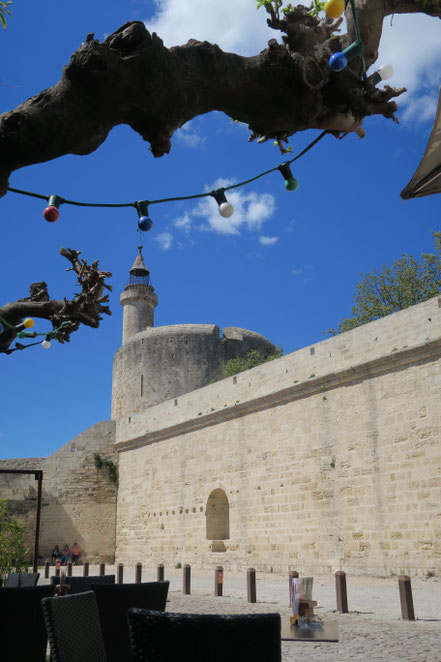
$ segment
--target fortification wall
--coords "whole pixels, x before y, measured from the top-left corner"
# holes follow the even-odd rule
[[[78,543],[82,551],[82,558],[94,562],[98,561],[113,562],[114,558],[117,485],[109,480],[108,473],[105,468],[96,469],[93,456],[97,454],[104,459],[112,460],[117,466],[118,459],[114,449],[115,425],[112,421],[103,421],[95,424],[59,449],[46,460],[44,472],[44,501],[42,511],[42,522],[40,544],[40,553],[45,557],[49,557],[54,545],[58,544],[60,548],[67,543],[71,549],[74,542]]]
[[[296,566],[302,573],[328,569],[373,574],[441,575],[441,458],[440,429],[441,365],[441,299],[434,298],[417,306],[298,351],[270,363],[174,399],[117,422],[116,446],[120,453],[120,482],[117,517],[117,559],[128,562],[140,560],[148,564],[186,562],[201,567],[221,566],[236,569],[253,566],[261,570],[285,571]],[[213,517],[207,505],[214,489],[228,498],[229,521],[225,523],[228,535],[219,542],[210,537]]]
[[[55,544],[62,548],[66,543],[71,547],[76,541],[82,550],[82,558],[92,562],[101,561],[113,562],[115,547],[116,501],[117,485],[110,481],[106,469],[96,469],[94,462],[95,453],[118,464],[118,456],[114,448],[115,424],[111,421],[97,423],[46,458],[1,461],[0,468],[43,469],[41,523],[39,553],[41,560],[48,559]],[[0,495],[7,500],[13,514],[25,524],[27,545],[32,549],[35,530],[36,496],[34,476],[21,478],[0,473]]]
[[[222,339],[218,326],[211,324],[181,324],[147,329],[134,335],[115,353],[113,369],[112,408],[112,419],[116,420],[144,411],[150,407],[202,387],[218,376],[221,364],[229,359],[239,357],[254,349],[268,355],[276,349],[267,339],[256,333],[235,327],[224,328]]]

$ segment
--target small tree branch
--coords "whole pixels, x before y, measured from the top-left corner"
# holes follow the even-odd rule
[[[51,332],[53,338],[62,343],[70,341],[70,335],[79,328],[81,324],[97,329],[101,320],[101,314],[112,315],[109,307],[101,304],[108,302],[108,295],[103,296],[104,287],[111,291],[111,286],[105,283],[105,279],[111,276],[110,272],[99,271],[97,259],[90,265],[84,260],[79,260],[80,252],[69,248],[62,248],[59,253],[72,263],[71,269],[77,273],[77,280],[81,287],[81,292],[71,300],[51,300],[44,282],[35,283],[30,286],[30,296],[4,305],[0,310],[0,317],[3,321],[3,331],[0,335],[0,352],[8,352],[10,346],[17,336],[17,331],[14,327],[20,325],[26,317],[45,319],[51,322],[53,329],[58,329],[55,333]]]

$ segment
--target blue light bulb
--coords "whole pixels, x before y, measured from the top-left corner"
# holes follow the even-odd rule
[[[346,55],[342,52],[336,52],[330,57],[329,61],[329,65],[332,70],[336,72],[340,72],[340,71],[344,70],[348,63]]]
[[[138,222],[138,226],[141,231],[146,232],[152,229],[153,223],[151,219],[147,216],[140,216]]]

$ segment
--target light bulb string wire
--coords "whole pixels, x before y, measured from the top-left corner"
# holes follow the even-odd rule
[[[137,202],[117,203],[90,203],[67,199],[60,196],[60,204],[68,204],[76,206],[89,207],[114,208],[137,207]],[[215,192],[213,191],[203,193],[185,196],[179,196],[145,201],[149,205],[177,201],[182,201],[212,196]],[[221,188],[220,190],[226,191],[238,188],[246,185],[256,180],[280,169],[279,165],[242,182]],[[284,162],[289,165],[296,161],[300,158],[316,145],[329,131],[325,130],[304,149],[297,155],[291,159]],[[48,201],[51,196],[19,189],[8,187],[8,191]]]
[[[34,338],[38,336],[45,336],[45,339],[49,341],[55,336],[57,332],[70,322],[64,321],[56,328],[49,332],[19,331],[19,333],[22,333],[24,338]],[[13,349],[0,350],[0,353],[4,353],[9,354],[15,351],[21,350],[37,345],[41,345],[41,341],[37,341],[37,342],[24,345],[20,343],[16,343],[16,347]],[[0,323],[9,328],[16,330],[17,326],[12,325],[6,320],[0,316]]]
[[[354,26],[356,35],[356,43],[363,47],[363,50],[360,56],[362,67],[362,79],[365,84],[367,80],[366,64],[364,56],[364,44],[362,40],[358,18],[358,14],[357,9],[355,4],[355,0],[350,0],[351,8],[354,22]],[[346,4],[347,7],[347,1]]]

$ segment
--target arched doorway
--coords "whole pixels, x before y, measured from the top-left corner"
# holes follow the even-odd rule
[[[221,489],[215,489],[208,497],[206,509],[206,538],[215,541],[228,539],[230,537],[229,532],[229,505],[226,493]]]

